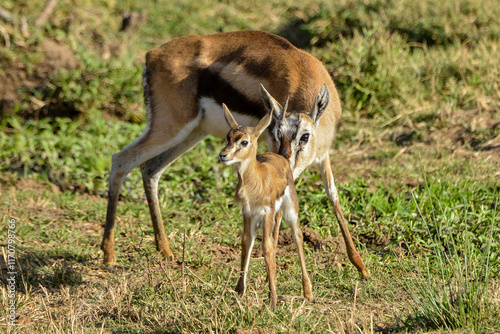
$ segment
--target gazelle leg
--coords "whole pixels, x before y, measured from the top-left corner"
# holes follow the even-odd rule
[[[141,169],[144,187],[148,203],[155,236],[155,242],[157,250],[168,260],[172,261],[174,257],[169,245],[169,242],[165,232],[158,200],[158,182],[165,169],[180,156],[189,150],[205,137],[203,133],[195,129],[183,142],[169,149],[163,153],[147,161],[141,165]]]
[[[102,244],[101,243],[101,248],[104,254],[104,258],[103,262],[107,265],[111,265],[115,263],[114,242],[114,225],[116,214],[117,206],[121,183],[128,172],[123,174],[119,176],[112,172],[109,183],[108,200],[107,213]],[[115,169],[116,171],[116,166],[111,170]]]
[[[264,219],[263,226],[263,239],[262,246],[264,258],[265,262],[270,293],[270,303],[272,307],[275,307],[277,303],[276,282],[276,252],[275,243],[273,239],[273,235],[275,223],[275,216],[274,212],[267,214]]]
[[[158,147],[154,147],[150,145],[148,139],[151,137],[147,130],[144,134],[131,144],[121,151],[113,155],[112,160],[112,166],[109,181],[108,203],[106,220],[101,248],[104,253],[104,264],[111,265],[115,263],[114,242],[114,227],[118,200],[120,191],[120,187],[124,179],[131,170],[145,161],[154,157],[157,153]]]
[[[329,155],[327,154],[319,166],[328,197],[332,205],[344,239],[348,256],[350,261],[356,268],[360,274],[361,278],[368,278],[370,275],[365,266],[358,252],[355,247],[341,208],[337,190],[335,186],[334,180],[330,164]]]
[[[245,294],[246,286],[246,281],[247,275],[251,254],[255,240],[256,234],[256,227],[258,220],[254,219],[248,215],[244,213],[244,225],[242,238],[242,242],[241,249],[242,247],[241,258],[241,266],[240,277],[236,287],[236,292],[241,296]]]
[[[172,147],[182,142],[189,133],[182,134],[181,129],[175,133],[166,134],[165,132],[153,131],[148,127],[146,131],[141,136],[128,146],[121,151],[113,155],[112,160],[112,166],[109,181],[108,203],[106,220],[101,248],[104,254],[104,264],[111,265],[115,263],[114,242],[114,229],[117,205],[120,191],[120,187],[124,179],[133,168],[140,165]],[[195,128],[200,118],[191,121],[186,127]]]

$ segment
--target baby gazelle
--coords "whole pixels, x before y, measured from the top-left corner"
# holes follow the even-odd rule
[[[262,245],[270,291],[270,304],[276,307],[277,297],[275,284],[276,280],[276,249],[279,227],[276,218],[277,213],[281,210],[285,221],[290,226],[294,240],[297,246],[302,273],[302,279],[304,295],[307,299],[312,299],[311,283],[306,270],[303,248],[303,236],[298,224],[298,201],[292,173],[289,164],[285,158],[277,154],[269,152],[261,155],[257,155],[258,138],[268,126],[272,118],[272,112],[265,116],[256,127],[239,126],[227,107],[223,105],[225,118],[231,129],[226,138],[227,145],[219,154],[220,161],[226,165],[235,164],[238,174],[238,184],[236,192],[236,200],[242,207],[244,219],[244,227],[242,239],[241,272],[236,291],[241,295],[245,294],[247,272],[252,249],[255,240],[257,223],[262,222],[263,230],[263,240]]]

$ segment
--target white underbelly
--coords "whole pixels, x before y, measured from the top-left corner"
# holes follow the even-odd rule
[[[200,125],[204,132],[208,134],[222,138],[226,136],[230,129],[225,119],[223,110],[221,105],[220,105],[214,100],[208,97],[202,97],[199,102],[201,108],[204,112]],[[245,114],[241,114],[236,111],[230,110],[233,116],[238,124],[244,126],[256,126],[260,119],[257,116],[253,117]],[[266,130],[259,139],[259,141],[268,141],[269,134]]]

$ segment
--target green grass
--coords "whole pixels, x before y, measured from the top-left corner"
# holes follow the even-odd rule
[[[416,279],[406,283],[415,303],[411,312],[406,315],[405,325],[409,327],[421,326],[427,328],[445,328],[449,330],[463,328],[470,328],[478,332],[487,332],[495,330],[496,325],[488,319],[498,316],[498,308],[492,301],[488,288],[492,277],[498,277],[497,273],[491,273],[491,269],[498,270],[496,264],[490,266],[490,260],[498,256],[492,250],[492,243],[496,228],[495,220],[480,219],[478,225],[485,221],[489,235],[485,233],[485,241],[479,245],[473,240],[477,234],[470,230],[476,228],[473,223],[466,223],[461,230],[451,234],[453,222],[445,216],[444,222],[434,215],[427,221],[422,213],[421,208],[414,195],[413,197],[418,211],[425,224],[432,241],[432,253],[424,257],[425,265],[415,265],[417,272]],[[436,206],[435,211],[444,211],[442,204],[428,188],[427,193],[431,203]],[[465,200],[462,208],[467,214],[470,203]],[[431,231],[436,228],[445,230],[437,234]],[[431,271],[437,271],[437,275],[433,275]]]
[[[17,105],[11,110],[3,110],[0,121],[0,235],[7,236],[8,219],[16,219],[18,267],[17,328],[1,328],[13,332],[86,332],[139,333],[215,332],[228,333],[320,332],[352,333],[423,332],[491,333],[500,330],[500,228],[499,203],[500,193],[499,150],[500,64],[497,58],[500,34],[500,9],[494,0],[437,2],[429,1],[303,1],[298,4],[280,0],[233,4],[223,1],[97,1],[60,1],[48,24],[36,30],[31,24],[43,5],[36,2],[7,0],[3,5],[17,20],[26,15],[32,36],[25,38],[16,27],[2,22],[11,44],[6,48],[5,34],[0,37],[0,76],[22,65],[24,73],[39,85],[21,88]],[[160,181],[160,206],[177,262],[167,264],[155,253],[153,232],[138,168],[123,183],[116,233],[117,271],[111,273],[101,266],[102,254],[99,248],[106,209],[106,196],[110,157],[143,133],[145,117],[140,76],[145,52],[174,37],[187,34],[203,34],[243,29],[261,29],[285,36],[318,57],[332,74],[340,93],[344,110],[331,157],[342,206],[357,246],[373,278],[362,283],[341,248],[340,233],[317,171],[307,170],[297,182],[301,225],[316,231],[324,244],[319,249],[305,243],[306,258],[313,284],[314,302],[301,299],[300,273],[295,248],[284,245],[278,251],[278,294],[285,297],[274,311],[268,307],[264,268],[258,244],[250,267],[248,296],[240,299],[233,290],[238,274],[241,215],[233,200],[237,177],[216,161],[223,140],[209,137],[169,167]],[[57,39],[71,48],[82,66],[75,70],[48,71],[41,46],[47,38]],[[124,11],[147,9],[148,21],[130,34],[118,31]],[[73,117],[37,117],[38,113],[63,105]],[[0,319],[6,315],[8,299],[2,298]],[[0,242],[6,251],[7,237]]]
[[[57,184],[68,182],[82,184],[90,191],[103,193],[106,187],[105,180],[109,171],[109,157],[127,145],[129,140],[120,134],[127,133],[127,137],[140,136],[142,126],[121,122],[115,122],[103,119],[97,112],[95,117],[86,122],[80,121],[73,121],[68,118],[43,119],[38,121],[30,120],[23,122],[16,118],[5,119],[3,126],[10,131],[0,133],[0,143],[3,148],[1,153],[2,165],[6,170],[17,171],[26,176],[34,173]],[[110,144],[102,146],[105,142]]]

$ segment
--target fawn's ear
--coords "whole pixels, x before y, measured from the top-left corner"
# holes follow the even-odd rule
[[[262,118],[254,129],[254,133],[257,138],[260,137],[260,136],[264,130],[268,127],[271,122],[273,114],[273,112],[272,111]]]
[[[288,98],[284,110],[282,107],[269,93],[261,83],[260,86],[260,90],[262,99],[265,106],[268,111],[274,114],[274,117],[279,121],[283,120],[285,114],[285,110],[288,103]]]
[[[239,126],[232,115],[227,106],[223,103],[222,106],[223,106],[224,114],[225,118],[231,129],[235,128]]]
[[[314,105],[309,115],[310,115],[311,119],[315,122],[317,126],[321,117],[329,102],[329,92],[328,88],[326,84],[323,84],[323,85],[315,100]]]

